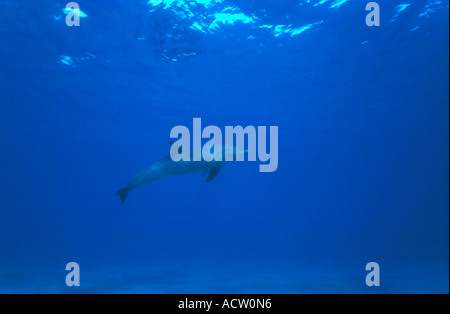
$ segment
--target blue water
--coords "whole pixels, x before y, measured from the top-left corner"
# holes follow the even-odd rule
[[[78,2],[83,13],[79,28],[65,25],[64,1],[3,0],[0,5],[0,144],[0,293],[135,293],[449,293],[449,23],[448,0],[381,0],[381,27],[366,27],[366,2],[357,0],[214,1],[104,0]],[[125,185],[134,175],[169,153],[169,133],[176,124],[191,127],[194,117],[200,117],[204,126],[279,126],[279,167],[275,173],[260,173],[258,162],[233,162],[225,165],[216,179],[208,184],[200,173],[163,179],[131,191],[124,205],[114,193]],[[81,287],[67,287],[65,265],[76,261],[81,267]],[[376,261],[381,267],[381,287],[367,287],[365,265]]]

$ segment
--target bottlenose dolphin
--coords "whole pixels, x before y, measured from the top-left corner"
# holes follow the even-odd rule
[[[121,204],[123,204],[129,192],[145,184],[162,178],[199,172],[203,172],[203,175],[209,174],[205,182],[210,182],[217,177],[221,169],[221,167],[225,161],[205,161],[202,157],[200,161],[193,161],[192,154],[192,151],[190,161],[182,161],[176,162],[172,160],[171,156],[166,156],[138,174],[123,188],[116,193],[121,199]],[[249,153],[248,150],[240,151],[234,146],[230,148],[224,147],[222,149],[222,160],[226,160],[225,157],[228,154],[235,156]],[[173,141],[168,143],[172,145]]]

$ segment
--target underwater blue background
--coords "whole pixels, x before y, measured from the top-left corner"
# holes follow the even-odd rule
[[[218,1],[176,1],[142,0],[78,1],[83,13],[80,27],[65,26],[64,1],[2,0],[0,15],[0,293],[329,293],[448,293],[449,289],[449,27],[448,0],[381,0],[381,26],[369,28],[365,23],[367,1],[352,0]],[[131,192],[123,206],[114,193],[142,170],[169,153],[169,131],[176,125],[192,126],[192,118],[201,117],[203,125],[279,126],[279,169],[273,173],[259,173],[259,162],[235,162],[224,165],[218,177],[209,184],[198,174],[168,178],[151,183]],[[365,265],[371,261],[381,264],[381,287],[371,289],[365,285]],[[81,287],[67,288],[65,265],[71,261],[81,264]]]

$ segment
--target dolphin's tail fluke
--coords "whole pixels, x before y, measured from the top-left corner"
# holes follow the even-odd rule
[[[126,198],[129,191],[127,188],[124,188],[120,190],[115,194],[119,196],[120,196],[121,200],[121,204],[123,204]]]

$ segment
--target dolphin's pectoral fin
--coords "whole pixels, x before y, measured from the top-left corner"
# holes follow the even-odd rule
[[[120,190],[115,194],[119,196],[120,196],[121,200],[121,204],[123,204],[126,198],[129,191],[127,188],[124,188]]]
[[[216,178],[220,171],[221,167],[221,164],[220,166],[216,166],[212,168],[206,181],[206,182],[210,182],[214,179]]]

